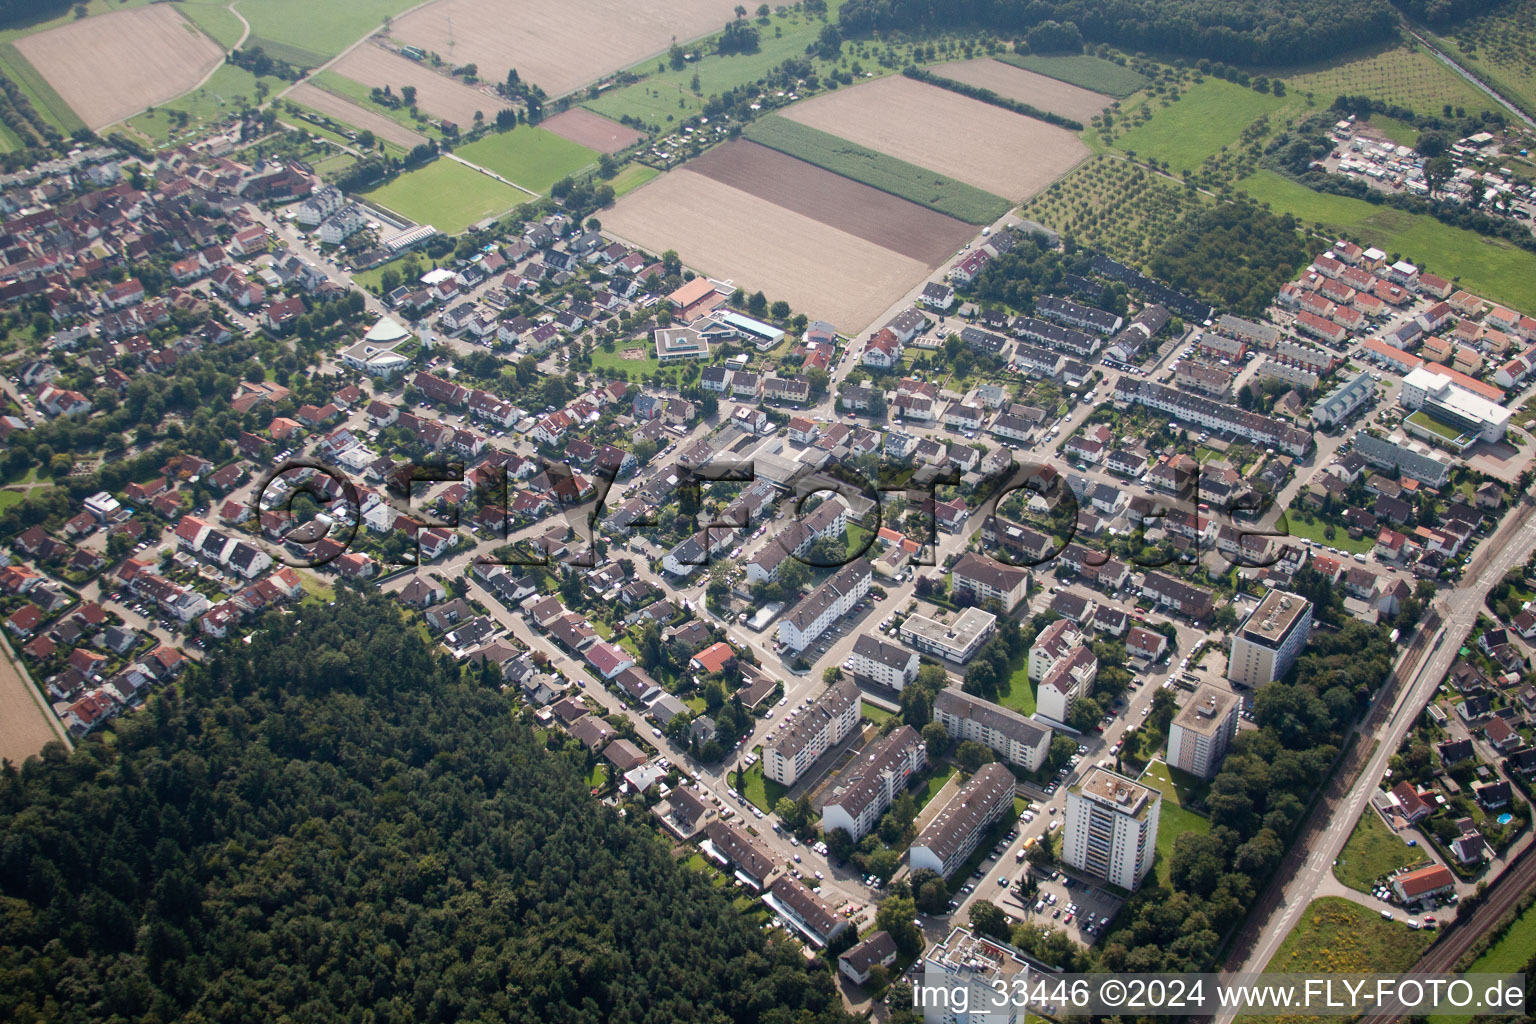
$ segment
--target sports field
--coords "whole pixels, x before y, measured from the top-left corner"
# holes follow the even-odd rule
[[[1127,132],[1115,141],[1116,148],[1135,154],[1138,159],[1157,159],[1180,171],[1197,169],[1206,158],[1236,143],[1245,128],[1261,116],[1279,109],[1287,104],[1286,100],[1215,78],[1193,86],[1177,101],[1165,108],[1155,108],[1151,120]]]
[[[511,131],[491,133],[457,150],[457,154],[466,160],[484,167],[534,193],[545,193],[557,181],[597,163],[599,153],[539,127],[521,126]]]
[[[1520,310],[1536,310],[1536,255],[1504,241],[1446,225],[1426,215],[1417,215],[1355,199],[1316,192],[1265,169],[1237,182],[1237,187],[1262,201],[1269,202],[1276,212],[1291,212],[1307,225],[1318,223],[1390,252],[1394,252],[1433,273],[1458,280],[1459,286]]]
[[[373,89],[388,86],[397,96],[406,85],[416,88],[416,107],[428,115],[454,123],[466,132],[474,126],[477,111],[485,120],[493,120],[497,112],[510,105],[485,88],[473,86],[376,45],[366,44],[355,48],[326,69]]]
[[[653,251],[677,250],[686,265],[752,291],[762,289],[771,301],[786,299],[797,312],[827,320],[851,334],[862,330],[930,272],[928,265],[684,167],[673,171],[624,197],[601,215],[605,231]]]
[[[99,129],[185,93],[224,59],[222,49],[168,5],[155,5],[86,18],[16,40],[15,47],[91,130]]]
[[[391,118],[306,81],[297,85],[287,93],[285,98],[358,129],[372,131],[375,136],[403,147],[408,150],[427,141],[426,137],[405,127]]]
[[[1147,85],[1147,80],[1140,73],[1105,59],[1085,54],[1057,56],[998,54],[997,60],[1089,90],[1124,99]]]
[[[430,224],[449,234],[459,233],[486,218],[503,214],[528,198],[525,194],[451,159],[440,158],[426,166],[403,174],[386,184],[365,194],[365,198],[420,224]]]
[[[523,82],[537,84],[551,97],[560,96],[668,48],[674,40],[682,43],[719,30],[734,17],[735,0],[585,0],[579,3],[549,3],[542,0],[438,0],[394,21],[389,33],[395,41],[437,53],[455,65],[476,64],[483,78],[503,81],[509,70],[516,67]]]
[[[897,253],[936,266],[966,242],[975,233],[972,226],[750,141],[735,140],[716,147],[688,163],[689,169]]]
[[[246,47],[260,46],[272,56],[303,67],[317,66],[381,27],[385,20],[415,5],[420,0],[332,0],[318,3],[313,0],[237,0],[236,9],[251,25],[251,34]]]
[[[1112,102],[1112,97],[1075,86],[1017,66],[988,58],[934,65],[930,70],[935,74],[985,89],[1045,111],[1086,123]]]
[[[930,170],[925,169],[781,116],[771,115],[751,123],[743,134],[752,141],[948,216],[973,224],[987,224],[1004,215],[1011,205],[1006,199]]]
[[[788,118],[1015,201],[1031,196],[1059,178],[1089,154],[1088,148],[1072,132],[903,76],[894,76],[820,95],[784,109]]]
[[[614,153],[623,150],[646,137],[643,133],[581,107],[575,107],[540,122],[539,127],[600,153]]]

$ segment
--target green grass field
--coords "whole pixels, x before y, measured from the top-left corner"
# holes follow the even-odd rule
[[[892,713],[865,701],[861,705],[861,713],[864,718],[878,726],[893,717]]]
[[[657,74],[657,60],[651,60],[630,70],[649,77],[632,85],[611,89],[584,101],[588,108],[618,121],[626,116],[657,128],[676,120],[684,120],[701,112],[706,98],[761,78],[789,58],[806,59],[806,47],[814,42],[826,21],[787,9],[783,16],[772,15],[767,26],[751,22],[759,30],[760,48],[757,53],[722,56],[710,53],[676,71],[669,67]],[[828,22],[835,24],[841,0],[828,0]],[[700,82],[696,92],[691,84],[696,74]]]
[[[1412,147],[1418,143],[1419,131],[1408,123],[1385,115],[1372,115],[1369,121],[1370,125],[1380,131],[1395,143]]]
[[[523,126],[511,131],[492,133],[456,150],[457,155],[496,173],[535,193],[544,194],[557,181],[595,164],[600,156],[597,152],[541,128]]]
[[[1435,40],[1442,48],[1507,98],[1528,113],[1536,109],[1536,3],[1531,0],[1513,0],[1493,8],[1487,13],[1470,18],[1449,30],[1448,35]]]
[[[373,102],[371,87],[329,70],[325,70],[312,74],[306,81],[320,88],[350,101],[420,134],[442,139],[441,133],[430,126],[425,115],[419,120],[405,107],[390,107]]]
[[[787,793],[788,787],[764,777],[761,761],[746,770],[743,793],[750,802],[765,812],[770,812],[780,798]],[[735,788],[736,773],[731,771],[728,775],[728,784]]]
[[[1325,532],[1328,524],[1316,519],[1309,523],[1302,520],[1301,516],[1294,510],[1286,510],[1284,534],[1303,540],[1312,540],[1318,544],[1338,548],[1349,553],[1369,551],[1375,545],[1375,537],[1363,537],[1359,540],[1351,539],[1343,527],[1335,526],[1334,536],[1329,540]]]
[[[611,373],[623,370],[632,381],[653,374],[660,368],[660,363],[655,359],[655,346],[647,341],[628,345],[617,345],[612,353],[603,350],[601,346],[594,346],[590,355],[593,370],[601,370]],[[624,356],[625,350],[639,348],[646,354],[644,359],[631,359]]]
[[[609,183],[614,189],[616,197],[622,196],[636,189],[657,177],[661,172],[654,168],[644,164],[631,163],[618,172]]]
[[[1037,707],[1036,694],[1036,685],[1028,679],[1028,655],[1021,655],[1009,678],[1007,692],[998,694],[997,703],[1025,715],[1033,714]]]
[[[1516,919],[1503,936],[1468,968],[1468,972],[1503,974],[1508,973],[1519,973],[1525,969],[1536,949],[1536,906],[1529,907]],[[1428,1018],[1435,1024],[1463,1024],[1474,1019],[1470,1016],[1437,1015]]]
[[[749,139],[835,173],[971,224],[987,224],[1004,215],[1012,205],[1004,198],[780,116],[773,115],[751,123],[744,133]]]
[[[1341,897],[1324,897],[1311,902],[1297,925],[1285,939],[1268,965],[1267,972],[1390,973],[1405,971],[1415,963],[1434,938],[1434,932],[1409,930],[1401,921],[1387,922],[1375,911]]]
[[[1268,202],[1276,212],[1291,212],[1307,225],[1319,223],[1412,261],[1431,272],[1455,279],[1459,285],[1480,295],[1524,311],[1536,309],[1536,255],[1499,240],[1440,223],[1433,218],[1379,206],[1361,200],[1316,192],[1265,169],[1237,182],[1237,187],[1263,202]]]
[[[1261,116],[1287,106],[1287,100],[1221,80],[1210,78],[1190,88],[1179,101],[1154,111],[1151,120],[1130,130],[1116,140],[1115,145],[1141,159],[1151,158],[1165,162],[1175,170],[1195,170],[1208,157],[1236,144],[1244,129]]]
[[[1108,60],[1087,54],[1064,56],[1047,56],[1000,53],[993,55],[997,60],[1086,89],[1123,99],[1147,85],[1147,79],[1139,73]]]
[[[1398,869],[1424,863],[1426,859],[1420,847],[1410,847],[1384,823],[1374,810],[1368,807],[1363,812],[1333,868],[1334,875],[1342,883],[1361,892],[1370,892],[1376,880]]]
[[[1312,92],[1317,107],[1327,107],[1340,95],[1360,95],[1406,107],[1420,114],[1440,114],[1444,104],[1464,107],[1468,112],[1498,109],[1494,101],[1422,48],[1400,46],[1382,50],[1349,60],[1294,72],[1287,80],[1288,90],[1298,93]]]
[[[182,142],[196,133],[202,125],[230,116],[247,105],[256,105],[259,101],[257,81],[265,82],[270,95],[275,93],[285,84],[277,78],[260,79],[245,69],[229,64],[220,65],[204,85],[161,106],[138,115],[125,122],[129,127],[147,137],[159,146],[172,141]],[[183,111],[191,116],[186,129],[180,129],[170,115],[170,111]]]
[[[348,0],[344,3],[314,3],[310,0],[238,0],[237,9],[251,25],[251,37],[247,46],[261,45],[272,56],[307,67],[319,65],[382,25],[385,19],[414,6],[417,0]]]
[[[1148,764],[1139,781],[1162,792],[1164,798],[1159,812],[1156,875],[1160,884],[1167,885],[1175,842],[1179,835],[1190,832],[1201,834],[1208,833],[1211,827],[1209,819],[1183,807],[1183,800],[1188,798],[1190,791],[1188,785],[1175,782],[1167,764],[1154,760]]]
[[[912,792],[919,811],[940,791],[957,770],[955,765],[945,762],[938,767]]]
[[[527,199],[525,194],[455,161],[441,158],[423,167],[403,174],[381,187],[365,194],[367,199],[422,224],[431,224],[446,233],[457,234],[486,218],[503,214]]]
[[[10,42],[0,42],[0,72],[13,80],[30,101],[40,116],[66,134],[71,134],[85,127],[84,123],[73,110],[33,66]]]
[[[244,27],[239,17],[223,4],[198,0],[180,0],[176,9],[195,24],[227,51],[234,48],[240,43]]]

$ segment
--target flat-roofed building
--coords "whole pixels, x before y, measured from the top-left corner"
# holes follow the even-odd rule
[[[964,927],[955,927],[943,942],[929,949],[920,962],[922,969],[921,991],[927,994],[941,993],[944,998],[924,998],[923,1024],[1023,1024],[1047,1009],[1043,1000],[1026,1006],[1023,1000],[1008,1000],[1008,1006],[998,1006],[998,991],[1035,993],[1037,982],[1061,970],[1029,957],[1015,948],[977,934]]]
[[[1238,729],[1239,698],[1234,694],[1203,683],[1173,720],[1168,733],[1167,761],[1170,765],[1204,779],[1214,778]]]
[[[901,624],[900,635],[902,640],[922,652],[934,655],[956,664],[965,664],[994,633],[997,617],[993,614],[974,607],[964,609],[950,622],[944,623],[920,614],[912,614]]]
[[[1402,408],[1423,411],[1435,419],[1487,441],[1495,442],[1503,439],[1511,414],[1510,410],[1441,374],[1424,367],[1417,367],[1404,377],[1399,399]]]
[[[1069,789],[1061,854],[1064,864],[1127,890],[1135,890],[1153,866],[1162,793],[1109,770],[1095,767]]]
[[[1310,638],[1311,604],[1305,598],[1275,589],[1269,592],[1233,635],[1230,650],[1227,678],[1236,684],[1254,688],[1284,677]]]
[[[917,653],[903,646],[885,641],[874,635],[868,633],[859,635],[847,663],[849,669],[857,677],[865,677],[891,689],[899,691],[915,680],[921,659]]]
[[[1010,763],[1018,765],[1029,771],[1036,771],[1043,765],[1048,754],[1052,735],[1051,729],[1023,715],[957,689],[947,687],[934,696],[933,718],[942,724],[952,738],[961,741],[972,740],[990,748]]]
[[[860,692],[852,680],[843,680],[829,688],[790,725],[764,745],[762,759],[765,777],[787,786],[793,785],[816,760],[845,739],[857,725],[860,715]]]
[[[1012,811],[1017,780],[1005,766],[994,762],[980,768],[957,794],[923,830],[907,852],[911,871],[930,869],[947,878],[967,860],[990,825]]]
[[[856,842],[871,831],[896,797],[928,762],[926,745],[919,734],[909,726],[903,725],[870,744],[838,776],[838,785],[822,808],[821,826],[824,833],[843,828]]]

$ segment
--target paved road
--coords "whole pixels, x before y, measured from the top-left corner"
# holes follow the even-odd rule
[[[1380,729],[1362,733],[1360,743],[1377,743],[1365,767],[1340,801],[1320,801],[1311,818],[1328,824],[1312,842],[1298,841],[1293,850],[1303,851],[1305,859],[1299,868],[1288,858],[1269,888],[1281,894],[1277,908],[1266,915],[1262,906],[1249,921],[1247,931],[1260,936],[1239,962],[1229,961],[1228,969],[1237,973],[1262,971],[1321,885],[1352,830],[1355,821],[1378,786],[1389,761],[1451,665],[1473,624],[1490,588],[1510,569],[1525,562],[1536,544],[1536,508],[1521,503],[1498,530],[1479,545],[1464,583],[1435,604],[1443,616],[1429,652],[1407,678]],[[1231,1021],[1236,1012],[1225,1012],[1214,1018],[1221,1024]]]

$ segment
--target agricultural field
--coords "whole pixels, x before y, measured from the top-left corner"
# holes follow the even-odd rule
[[[16,83],[32,104],[40,116],[64,133],[70,134],[85,127],[84,123],[50,84],[20,53],[11,42],[0,42],[0,71]]]
[[[155,5],[79,20],[16,40],[15,47],[91,130],[96,130],[183,94],[222,62],[224,54],[220,47],[168,5]]]
[[[743,133],[752,141],[787,154],[837,174],[971,224],[988,224],[1004,215],[1010,206],[1007,200],[988,192],[777,115],[771,115],[751,123]]]
[[[1425,50],[1415,46],[1390,48],[1353,60],[1298,72],[1286,79],[1289,91],[1312,94],[1317,107],[1326,107],[1340,95],[1360,95],[1406,107],[1420,114],[1439,114],[1445,104],[1465,108],[1468,112],[1499,109],[1493,100]]]
[[[1141,160],[1154,159],[1177,171],[1196,170],[1208,158],[1237,143],[1245,128],[1256,120],[1287,105],[1285,100],[1219,79],[1209,78],[1190,87],[1177,101],[1155,111],[1150,120],[1126,132],[1115,140],[1115,146]]]
[[[586,100],[584,106],[613,120],[627,119],[659,129],[676,120],[684,120],[701,112],[706,98],[759,79],[790,58],[807,59],[806,47],[813,44],[826,21],[788,9],[782,14],[771,15],[769,25],[753,22],[759,31],[760,49],[755,53],[723,55],[711,53],[703,54],[680,69],[673,69],[659,58],[634,65],[629,70],[646,77],[640,82],[607,90]],[[840,0],[828,3],[828,20],[835,22]],[[699,83],[697,90],[692,86],[695,75]],[[718,31],[721,25],[713,25],[708,31]]]
[[[227,51],[239,46],[246,29],[240,18],[226,5],[210,0],[177,0],[176,9]]]
[[[382,26],[387,19],[415,5],[420,0],[349,0],[345,2],[315,3],[311,0],[236,0],[235,9],[250,23],[251,31],[246,47],[260,46],[271,56],[301,67],[317,67]]]
[[[416,88],[416,105],[419,110],[438,119],[455,123],[466,132],[476,123],[477,112],[484,119],[494,119],[496,112],[510,105],[486,88],[478,88],[376,45],[365,44],[355,48],[328,68],[327,73],[333,72],[372,89],[388,86],[398,96],[405,85]]]
[[[1435,40],[1450,54],[1527,113],[1536,111],[1536,3],[1531,0],[1510,0],[1485,13],[1470,18],[1450,30],[1450,35]]]
[[[601,216],[606,232],[653,251],[676,250],[688,266],[720,279],[729,279],[750,290],[762,289],[771,301],[782,299],[810,317],[825,319],[855,333],[874,320],[929,274],[930,266],[686,168],[672,171],[626,196]]]
[[[1334,865],[1333,873],[1340,882],[1361,892],[1370,892],[1376,880],[1399,869],[1424,864],[1426,860],[1421,848],[1409,846],[1383,822],[1373,808],[1366,807]]]
[[[511,131],[491,133],[455,151],[465,160],[482,166],[533,193],[546,193],[555,182],[595,164],[600,156],[597,152],[539,127],[521,126]]]
[[[608,183],[614,188],[615,196],[622,196],[638,188],[656,178],[661,172],[656,169],[643,164],[631,163],[618,172]]]
[[[76,22],[75,9],[85,7],[87,17],[149,5],[157,0],[81,0],[77,3],[50,5],[42,16],[34,11],[19,12],[6,23],[6,27],[0,30],[0,43],[12,42],[25,36]]]
[[[1000,53],[995,56],[999,61],[1088,90],[1123,99],[1148,85],[1146,78],[1138,72],[1105,59],[1089,55],[1049,56]]]
[[[1072,236],[1079,242],[1143,267],[1181,227],[1186,217],[1200,210],[1204,200],[1169,179],[1111,156],[1097,156],[1020,208],[1020,215]]]
[[[788,118],[1016,201],[1033,196],[1082,161],[1090,151],[1076,135],[1061,128],[899,75],[821,95],[785,109]],[[1019,159],[1022,152],[1031,155],[1028,160]]]
[[[580,107],[575,107],[541,121],[539,127],[599,153],[608,154],[619,152],[646,138],[644,133]]]
[[[454,160],[441,158],[425,166],[401,175],[384,185],[365,194],[366,199],[421,224],[430,224],[449,234],[459,233],[487,218],[503,214],[528,198],[524,193]]]
[[[1042,110],[1086,123],[1112,103],[1112,97],[1075,86],[1011,64],[989,58],[975,60],[950,62],[933,66],[929,70],[938,75],[964,83],[991,90],[999,95],[1025,103]]]
[[[124,122],[130,134],[137,134],[157,146],[173,141],[180,142],[196,134],[203,125],[221,120],[247,106],[256,106],[260,101],[259,84],[264,84],[269,93],[278,91],[284,83],[274,78],[261,79],[242,68],[224,63],[202,85],[155,108],[141,113]]]
[[[502,81],[510,69],[517,69],[523,82],[539,85],[551,97],[561,96],[666,49],[675,41],[682,43],[719,30],[734,17],[735,0],[592,0],[579,4],[551,4],[535,0],[437,0],[393,21],[389,35],[398,43],[416,46],[455,65],[476,64],[483,79]]]
[[[306,81],[295,86],[284,95],[286,99],[357,129],[370,131],[379,138],[403,147],[408,150],[427,141],[426,137],[402,125],[393,119]]]
[[[720,145],[688,163],[688,169],[885,248],[935,267],[973,236],[974,228],[967,224],[750,141],[736,140]]]
[[[1316,192],[1268,170],[1261,170],[1235,184],[1258,200],[1270,203],[1275,212],[1289,212],[1308,225],[1317,224],[1396,254],[1440,275],[1456,279],[1461,286],[1487,298],[1521,309],[1536,309],[1536,255],[1507,242],[1447,225],[1425,215],[1417,215],[1351,198]]]
[[[7,643],[0,651],[0,758],[19,766],[28,758],[38,755],[47,742],[61,739],[56,718],[22,674]]]

